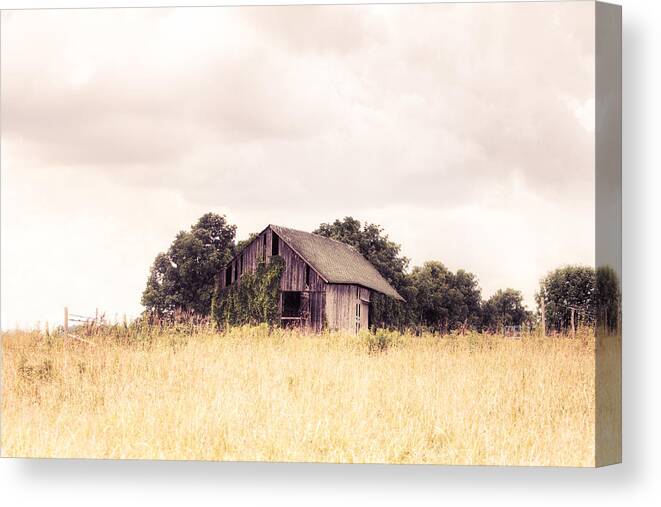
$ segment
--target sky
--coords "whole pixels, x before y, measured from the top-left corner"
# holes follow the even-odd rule
[[[321,223],[348,216],[381,225],[414,265],[438,259],[452,270],[463,268],[476,274],[485,299],[501,288],[519,288],[531,310],[540,277],[564,263],[594,265],[594,4],[590,2],[539,3],[54,10],[1,12],[1,230],[1,328],[61,324],[64,305],[72,312],[89,316],[98,308],[110,318],[141,312],[140,299],[152,261],[182,231],[208,211],[224,214],[237,226],[238,240],[273,223],[310,231]]]

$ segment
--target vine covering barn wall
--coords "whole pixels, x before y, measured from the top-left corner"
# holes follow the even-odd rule
[[[263,323],[274,325],[278,323],[279,313],[280,282],[285,266],[284,260],[279,256],[271,256],[269,262],[259,262],[255,273],[246,273],[241,276],[240,282],[223,288],[217,283],[212,303],[212,315],[218,326]]]

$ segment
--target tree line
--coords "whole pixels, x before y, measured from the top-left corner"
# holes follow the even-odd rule
[[[535,299],[537,308],[533,311],[526,309],[521,291],[511,288],[500,289],[487,299],[483,299],[477,276],[463,269],[452,271],[438,260],[431,260],[409,270],[410,260],[401,254],[401,246],[390,239],[381,226],[369,223],[362,223],[352,216],[319,225],[314,233],[346,243],[357,249],[402,296],[406,302],[397,301],[378,293],[373,295],[371,317],[373,326],[392,329],[421,328],[440,333],[473,330],[484,332],[500,332],[506,326],[538,325],[543,320],[548,331],[567,332],[572,324],[594,326],[599,322],[613,329],[619,325],[620,303],[619,281],[611,268],[596,269],[585,266],[563,266],[542,277]],[[228,222],[225,216],[207,212],[189,230],[179,232],[167,251],[158,254],[151,267],[142,301],[147,313],[166,318],[181,310],[209,316],[217,276],[231,259],[249,240],[236,242],[236,227]]]

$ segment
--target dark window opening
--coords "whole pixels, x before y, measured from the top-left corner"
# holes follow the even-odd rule
[[[227,268],[226,267],[225,276],[225,285],[227,286],[231,285],[232,281],[232,279],[231,266]]]
[[[272,250],[271,255],[275,256],[279,255],[279,238],[276,234],[272,234]]]
[[[305,283],[308,287],[310,284],[310,272],[311,270],[309,265],[306,265],[305,278]]]
[[[244,259],[243,258],[243,253],[240,258],[239,272],[239,276],[243,274],[243,263]]]
[[[267,234],[264,234],[263,239],[262,259],[264,261],[266,261],[267,240],[266,235]]]
[[[300,317],[301,297],[301,292],[290,291],[286,291],[282,293],[283,306],[282,315],[284,317]]]

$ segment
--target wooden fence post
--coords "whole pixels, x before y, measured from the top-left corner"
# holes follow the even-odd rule
[[[575,337],[575,317],[574,319],[575,313],[575,308],[571,307],[571,328],[572,338]]]
[[[68,333],[69,329],[68,323],[69,323],[68,311],[68,307],[65,306],[64,309],[64,323],[63,321],[64,331],[66,333]]]
[[[545,309],[545,302],[544,295],[542,295],[541,300],[541,319],[542,337],[546,337],[546,330]]]

